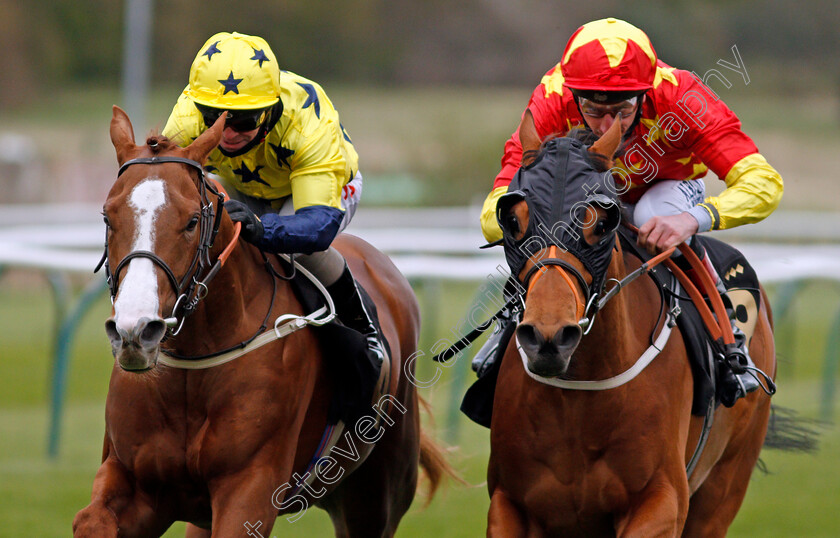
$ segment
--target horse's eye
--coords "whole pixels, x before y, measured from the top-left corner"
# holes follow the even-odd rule
[[[187,231],[193,231],[196,227],[199,221],[199,217],[195,214],[191,219],[187,225],[186,230]]]
[[[515,214],[511,213],[505,217],[505,226],[508,231],[516,234],[520,232],[519,221]]]
[[[600,236],[607,232],[607,221],[606,219],[602,219],[597,222],[595,227],[594,229],[594,233]]]
[[[103,217],[103,221],[106,226],[110,228],[110,223],[106,213],[105,215],[104,211],[102,214]]]

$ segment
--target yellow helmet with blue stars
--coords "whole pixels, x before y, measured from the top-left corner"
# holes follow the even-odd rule
[[[231,110],[242,110],[266,108],[278,102],[280,94],[280,70],[275,57],[266,41],[259,37],[236,33],[220,32],[209,38],[199,51],[190,69],[189,86],[186,93],[195,103],[215,108]]]

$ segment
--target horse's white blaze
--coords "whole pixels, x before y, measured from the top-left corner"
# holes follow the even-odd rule
[[[143,257],[130,260],[124,277],[119,286],[119,292],[114,303],[115,321],[117,327],[126,331],[133,329],[141,317],[157,318],[159,306],[156,272],[152,260]],[[131,251],[144,250],[154,252],[155,232],[155,221],[159,210],[163,208],[166,202],[165,181],[156,177],[151,177],[136,185],[128,198],[128,205],[134,210],[135,226],[135,236]]]

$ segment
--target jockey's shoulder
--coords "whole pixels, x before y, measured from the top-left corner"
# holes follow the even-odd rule
[[[691,71],[673,67],[660,60],[657,60],[656,72],[653,84],[653,88],[650,93],[657,97],[665,99],[679,99],[686,91],[698,89],[702,84],[701,79]],[[711,93],[709,89],[704,86],[703,91]]]
[[[290,71],[281,71],[280,77],[282,92],[292,99],[290,102],[298,106],[302,106],[309,101],[316,98],[322,99],[326,97],[326,93],[319,83]]]

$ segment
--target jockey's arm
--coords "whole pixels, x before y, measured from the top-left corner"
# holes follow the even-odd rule
[[[658,239],[670,234],[670,240],[657,241],[658,251],[679,244],[695,232],[732,228],[764,219],[779,205],[783,192],[783,181],[780,175],[759,152],[753,141],[743,131],[736,115],[720,100],[706,100],[701,128],[690,122],[691,129],[680,139],[706,166],[725,182],[727,188],[718,196],[708,198],[681,216],[679,221],[674,217],[659,217],[649,225],[660,230],[641,230]],[[696,80],[683,77],[678,92],[671,96],[670,111],[678,114],[677,98],[683,98],[685,93],[692,90],[700,96],[704,91]],[[691,228],[693,224],[689,216],[696,222],[697,228],[693,233]]]
[[[644,247],[652,255],[659,253],[683,242],[696,233],[699,227],[697,219],[689,212],[685,212],[675,215],[655,216],[646,221],[639,229],[638,238],[638,244]]]
[[[295,153],[290,163],[292,170],[290,178],[295,215],[281,215],[270,213],[261,217],[265,231],[260,247],[275,252],[294,253],[309,253],[326,250],[337,235],[344,215],[344,210],[341,204],[341,192],[345,182],[343,178],[348,172],[347,161],[342,152],[338,140],[340,133],[332,133],[330,129],[324,128],[315,132]]]
[[[687,123],[690,127],[680,141],[690,150],[713,172],[726,183],[726,188],[718,197],[709,197],[690,212],[699,222],[699,232],[721,229],[729,229],[745,224],[757,222],[767,217],[779,205],[783,192],[783,181],[780,175],[760,153],[753,140],[744,132],[740,121],[722,100],[701,99],[704,103],[703,113],[699,120],[695,118]],[[679,105],[688,93],[698,96],[709,95],[702,83],[682,73],[679,78],[680,82],[666,104],[668,110],[678,115],[683,113]]]
[[[784,187],[782,177],[766,160],[760,153],[754,153],[743,158],[734,164],[724,178],[727,187],[718,197],[709,197],[700,205],[710,216],[710,227],[698,231],[706,231],[710,229],[728,229],[745,224],[754,223],[762,220],[775,210],[782,198]]]
[[[653,254],[679,244],[698,232],[708,231],[712,229],[725,229],[760,221],[770,214],[779,204],[783,191],[783,181],[778,172],[769,165],[764,157],[757,153],[745,157],[736,163],[725,177],[727,188],[717,197],[709,197],[705,201],[689,211],[676,215],[654,217],[639,228],[639,244]]]
[[[268,252],[309,254],[327,249],[337,235],[344,213],[341,209],[320,205],[314,205],[297,209],[294,215],[283,216],[273,213],[264,214],[261,218],[265,234],[257,244],[260,248]]]
[[[480,217],[482,233],[487,241],[492,243],[501,239],[503,234],[496,217],[496,208],[499,198],[506,193],[509,185],[505,184],[494,188],[486,198],[483,205]]]

